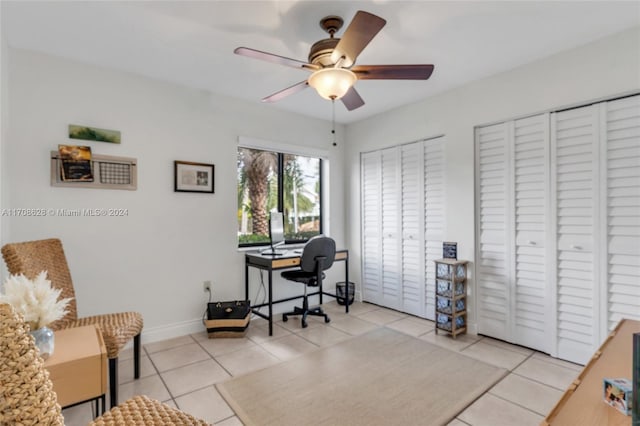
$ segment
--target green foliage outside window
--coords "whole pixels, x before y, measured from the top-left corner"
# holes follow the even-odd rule
[[[320,233],[321,220],[320,213],[321,163],[320,159],[240,147],[238,151],[238,233],[239,245],[255,245],[269,242],[268,220],[270,211],[283,211],[285,220],[285,237],[288,242],[304,241]]]

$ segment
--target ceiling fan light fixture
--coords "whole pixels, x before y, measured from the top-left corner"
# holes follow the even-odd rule
[[[356,82],[357,76],[350,70],[342,68],[324,68],[314,72],[309,78],[308,81],[309,85],[314,88],[321,97],[330,100],[336,100],[342,98]]]

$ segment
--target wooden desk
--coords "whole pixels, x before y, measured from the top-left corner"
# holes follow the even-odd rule
[[[584,426],[592,425],[597,426],[626,426],[631,425],[631,416],[626,416],[614,408],[607,405],[603,400],[603,378],[632,378],[632,334],[640,332],[640,321],[628,320],[622,320],[612,332],[572,384],[541,425],[545,426],[549,425],[558,426],[566,425],[571,426],[577,425]]]
[[[53,387],[57,395],[58,403],[63,407],[67,407],[93,400],[102,402],[102,413],[105,408],[105,397],[107,386],[107,353],[101,333],[95,325],[60,330],[55,332],[55,344],[54,353],[45,362],[45,367],[49,372]]]
[[[247,252],[245,255],[245,296],[246,300],[250,300],[249,295],[249,267],[253,267],[259,269],[268,271],[268,287],[267,292],[268,302],[261,304],[251,306],[253,313],[269,321],[269,335],[273,335],[273,314],[272,309],[274,304],[303,298],[304,296],[296,296],[277,300],[273,300],[272,281],[273,283],[273,271],[277,270],[293,268],[299,266],[301,254],[297,254],[292,251],[288,251],[283,255],[278,256],[268,255],[263,255],[258,252]],[[349,285],[348,264],[348,250],[342,249],[336,251],[334,261],[345,261],[345,312],[349,313],[349,298],[348,289]],[[319,295],[320,304],[322,304],[322,296],[326,295],[337,298],[336,294],[324,292],[321,285],[317,292],[308,293],[308,296]],[[268,314],[261,313],[257,309],[268,305]]]

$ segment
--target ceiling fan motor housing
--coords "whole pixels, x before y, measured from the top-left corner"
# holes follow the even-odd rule
[[[319,23],[320,27],[330,35],[330,38],[320,40],[313,44],[309,52],[308,60],[310,63],[324,67],[331,67],[336,64],[331,59],[331,54],[340,40],[340,38],[334,38],[335,33],[342,28],[344,21],[340,16],[330,15],[321,19]],[[345,58],[346,63],[352,64],[354,62],[349,58]]]
[[[318,41],[312,45],[308,58],[308,61],[313,64],[322,66],[323,67],[333,66],[334,64],[331,60],[331,55],[336,46],[340,40],[339,38],[330,38],[324,39]]]

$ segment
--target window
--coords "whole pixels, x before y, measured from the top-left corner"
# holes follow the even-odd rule
[[[322,231],[321,201],[322,169],[322,160],[318,158],[243,147],[239,147],[237,160],[238,230],[239,247],[269,244],[269,215],[271,211],[282,211],[284,216],[285,236],[286,243],[304,242]]]

